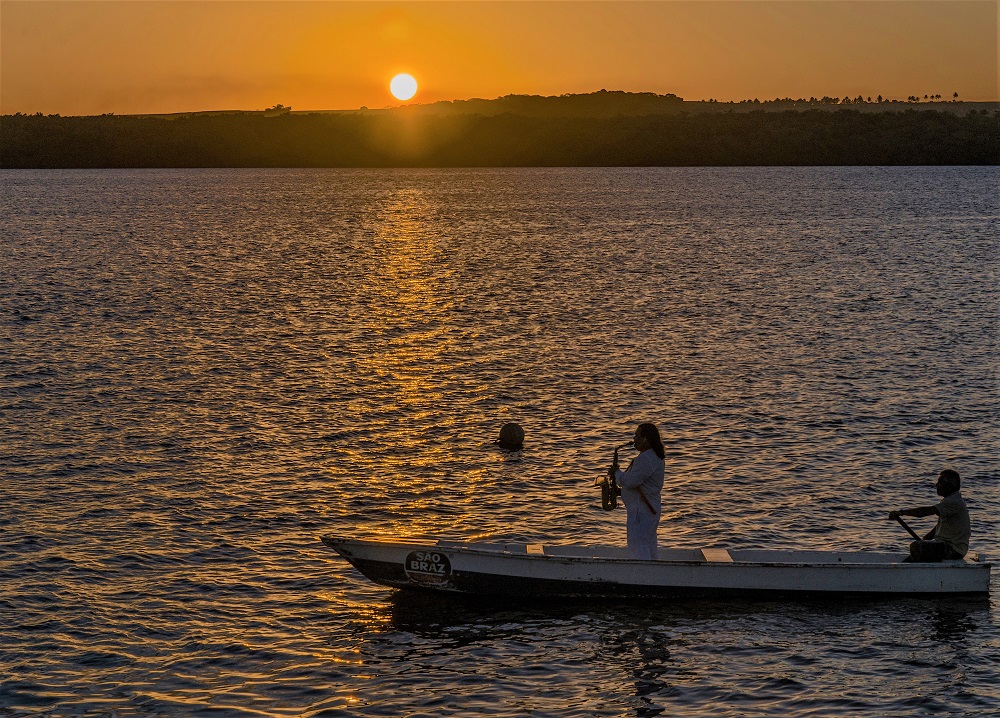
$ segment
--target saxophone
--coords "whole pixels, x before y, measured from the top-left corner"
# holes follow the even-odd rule
[[[624,448],[632,446],[633,442],[629,441],[614,448],[613,461],[605,476],[595,480],[595,486],[600,486],[601,490],[602,508],[607,511],[614,510],[618,504],[617,498],[621,495],[621,490],[615,480],[615,473],[619,467],[619,451]]]

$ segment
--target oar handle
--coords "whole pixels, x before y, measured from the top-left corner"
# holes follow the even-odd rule
[[[920,541],[921,539],[906,523],[900,516],[896,516],[897,521],[915,540]]]

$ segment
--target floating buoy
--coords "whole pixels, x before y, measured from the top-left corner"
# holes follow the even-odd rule
[[[522,448],[525,433],[522,427],[515,423],[506,423],[501,428],[499,438],[496,443],[506,450],[518,450]]]

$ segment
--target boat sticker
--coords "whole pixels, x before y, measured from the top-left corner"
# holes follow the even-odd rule
[[[451,573],[451,566],[448,557],[443,553],[427,550],[417,550],[409,553],[405,558],[404,569],[407,576],[411,582],[426,585],[439,585],[447,583]]]

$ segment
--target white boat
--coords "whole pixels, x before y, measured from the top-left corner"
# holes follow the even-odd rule
[[[631,595],[778,594],[826,595],[845,594],[896,595],[988,594],[991,564],[975,554],[960,560],[933,563],[905,563],[906,553],[855,551],[696,549],[660,548],[658,560],[629,559],[625,548],[594,546],[403,540],[389,541],[323,537],[323,542],[337,551],[371,581],[387,586],[486,595],[590,597]]]

